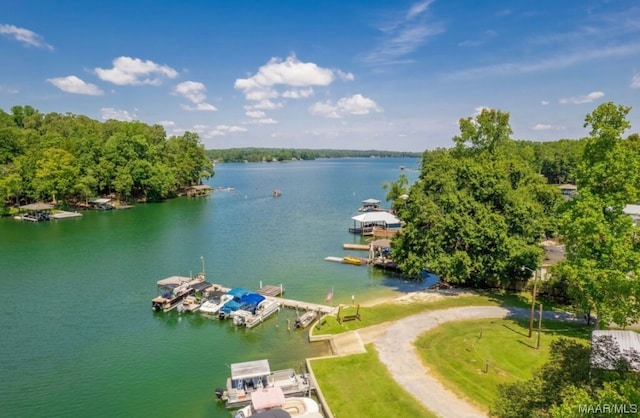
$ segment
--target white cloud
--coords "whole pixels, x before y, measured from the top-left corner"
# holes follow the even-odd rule
[[[218,109],[214,106],[205,102],[206,98],[206,89],[205,85],[199,82],[189,81],[185,81],[175,86],[173,93],[184,97],[196,105],[195,106],[185,105],[181,105],[182,108],[189,111],[217,111]]]
[[[630,86],[632,88],[640,88],[640,74],[635,74],[632,79]]]
[[[158,123],[166,128],[167,127],[175,126],[175,122],[174,121],[166,120],[163,120],[158,122]]]
[[[559,99],[559,103],[564,104],[580,104],[591,103],[598,99],[599,99],[605,96],[605,93],[600,91],[595,91],[585,95],[572,97],[564,98]]]
[[[8,86],[4,85],[0,85],[0,94],[6,93],[9,94],[15,94],[19,92],[19,90],[15,88]]]
[[[540,103],[541,105],[546,106],[550,104],[551,103],[547,100],[542,100]]]
[[[246,112],[246,116],[253,118],[263,118],[265,117],[265,113],[264,111],[256,110],[249,110]]]
[[[537,61],[527,62],[505,62],[488,66],[472,68],[448,74],[445,78],[452,79],[463,79],[468,80],[488,77],[503,76],[513,74],[527,74],[567,68],[582,63],[614,57],[621,57],[635,55],[640,53],[640,43],[629,43],[629,44],[610,47],[604,47],[591,49],[583,48],[577,51],[564,53],[544,58]]]
[[[248,78],[236,79],[234,87],[243,92],[247,100],[261,102],[282,96],[276,89],[276,86],[295,87],[285,91],[286,97],[292,98],[309,97],[313,92],[312,86],[328,86],[337,78],[347,81],[354,80],[353,74],[321,67],[314,63],[301,61],[293,54],[284,60],[274,57],[266,64],[260,67],[257,73]]]
[[[205,138],[211,138],[219,136],[224,136],[230,133],[235,133],[246,132],[247,128],[239,126],[217,125],[213,129],[209,130],[204,134]]]
[[[260,101],[251,107],[254,109],[271,110],[277,109],[282,107],[282,104],[280,103],[273,102],[267,99]]]
[[[42,36],[30,30],[23,28],[17,27],[13,25],[4,24],[0,24],[0,34],[6,36],[11,37],[20,42],[26,45],[41,48],[47,49],[51,51],[55,49],[50,45],[45,42]]]
[[[218,109],[214,106],[208,103],[198,103],[193,106],[184,104],[181,105],[181,108],[188,111],[217,111]]]
[[[122,110],[109,107],[110,108],[101,108],[101,116],[103,120],[107,120],[112,119],[123,121],[132,121],[136,117],[135,113],[132,114],[125,110]]]
[[[374,111],[379,113],[381,110],[378,106],[374,100],[365,97],[360,94],[356,94],[350,97],[341,98],[337,103],[337,105],[341,112],[356,115],[362,115],[367,114]]]
[[[357,115],[364,115],[373,112],[380,112],[382,111],[375,101],[365,97],[360,94],[356,94],[350,97],[346,97],[339,99],[337,103],[334,105],[329,101],[314,103],[309,109],[310,114],[330,118],[339,118],[346,114]]]
[[[175,86],[174,92],[183,96],[194,103],[199,103],[205,101],[207,96],[203,93],[207,90],[203,83],[191,81],[185,81]]]
[[[271,118],[262,118],[258,119],[253,119],[242,123],[249,125],[269,125],[276,124],[279,122],[278,121]]]
[[[444,32],[444,24],[427,20],[427,12],[433,0],[428,0],[413,4],[404,14],[396,13],[394,18],[378,28],[383,34],[383,38],[373,50],[360,58],[363,62],[374,65],[386,65],[412,62],[412,60],[404,58],[426,43],[427,39]]]
[[[64,77],[50,78],[46,80],[64,92],[78,94],[98,96],[104,93],[98,86],[86,82],[74,75]]]
[[[539,131],[548,130],[552,129],[552,126],[548,124],[537,124],[531,128],[534,130]]]
[[[310,114],[317,116],[321,116],[329,118],[340,118],[337,106],[333,106],[329,101],[325,102],[317,102],[310,107],[309,110]]]
[[[122,56],[112,60],[113,68],[109,69],[95,68],[95,72],[101,80],[110,82],[117,85],[157,85],[161,84],[163,78],[173,79],[179,75],[177,71],[166,65],[161,65],[149,60],[144,61],[138,58],[134,58]]]
[[[307,89],[294,89],[283,92],[282,97],[289,98],[297,99],[300,98],[306,98],[311,97],[314,93],[313,88],[309,88]]]

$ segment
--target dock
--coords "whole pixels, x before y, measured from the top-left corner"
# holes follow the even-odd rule
[[[294,309],[319,312],[323,314],[328,314],[333,312],[336,308],[327,305],[314,303],[279,297],[279,295],[284,293],[284,288],[281,286],[268,285],[260,288],[257,292],[264,295],[265,298],[279,302],[281,306]],[[218,284],[213,284],[211,289],[228,292],[231,288]],[[269,295],[261,292],[266,290],[273,292],[277,291],[278,295]]]
[[[352,250],[369,251],[370,249],[370,245],[368,244],[362,244],[344,243],[343,245],[343,249],[348,250]]]
[[[267,285],[257,290],[257,294],[258,293],[264,296],[268,296],[273,297],[280,296],[285,293],[284,292],[284,287],[280,286]]]

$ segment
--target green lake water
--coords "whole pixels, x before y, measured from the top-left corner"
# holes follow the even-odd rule
[[[190,276],[202,270],[203,258],[208,282],[257,290],[260,283],[284,286],[288,298],[321,303],[333,287],[335,304],[363,301],[411,289],[413,285],[374,269],[324,261],[324,257],[358,253],[342,250],[343,242],[361,243],[360,238],[347,232],[362,200],[369,198],[385,199],[381,183],[396,180],[403,171],[413,181],[417,176],[418,159],[333,159],[272,164],[219,164],[210,185],[236,188],[197,199],[179,198],[120,211],[85,211],[83,218],[35,223],[0,218],[0,317],[3,321],[0,348],[0,415],[10,417],[230,417],[229,412],[214,399],[214,388],[224,386],[230,363],[268,358],[272,369],[299,368],[305,358],[326,354],[327,348],[323,343],[307,343],[307,331],[287,331],[287,320],[293,323],[295,312],[286,309],[254,329],[235,328],[229,321],[211,320],[198,314],[152,313],[150,300],[156,295],[156,281],[172,275]],[[270,195],[275,187],[283,191],[278,199]],[[401,164],[410,170],[399,171]]]

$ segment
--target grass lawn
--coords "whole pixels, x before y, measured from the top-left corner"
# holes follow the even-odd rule
[[[535,323],[533,337],[528,339],[529,319],[486,319],[445,324],[419,337],[416,341],[416,346],[425,364],[436,378],[449,389],[485,410],[489,409],[498,394],[497,384],[530,378],[533,370],[546,362],[549,356],[549,349],[551,341],[562,336],[588,341],[591,329],[581,324],[571,324],[552,321],[543,321],[540,349],[535,349],[537,338],[537,322]],[[490,361],[486,372],[486,360]]]
[[[421,417],[430,418],[436,416],[426,409],[414,398],[398,385],[378,358],[374,345],[370,344],[366,346],[367,353],[336,358],[318,359],[312,361],[312,367],[321,389],[335,417],[360,417],[377,418],[400,417]]]
[[[384,303],[370,307],[360,307],[360,320],[355,320],[339,324],[335,316],[328,316],[316,327],[311,330],[313,335],[336,334],[377,324],[401,319],[405,317],[425,311],[465,306],[501,306],[530,307],[530,296],[526,293],[512,294],[482,293],[468,296],[448,296],[441,300],[429,302],[413,302],[409,304]],[[343,308],[341,315],[353,315],[356,311],[355,307]],[[552,303],[545,302],[543,307],[547,310],[557,308]]]

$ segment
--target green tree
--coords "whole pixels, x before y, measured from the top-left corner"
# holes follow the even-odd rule
[[[61,149],[53,148],[44,151],[42,159],[38,160],[36,166],[35,183],[36,191],[42,196],[51,197],[52,201],[56,202],[58,197],[65,199],[71,191],[77,188],[79,170],[75,162],[75,157],[66,151]]]
[[[640,241],[631,218],[623,212],[625,205],[638,200],[640,188],[640,153],[636,150],[633,141],[623,140],[621,135],[631,125],[625,120],[630,108],[606,102],[585,118],[585,126],[591,126],[590,136],[585,146],[584,155],[577,172],[579,196],[566,204],[561,219],[561,233],[566,245],[566,259],[556,267],[555,273],[567,280],[570,297],[589,315],[594,314],[599,324],[614,322],[622,326],[640,320]]]
[[[520,266],[536,266],[543,255],[538,242],[550,229],[549,218],[560,200],[560,193],[533,170],[531,164],[519,155],[511,140],[508,114],[494,110],[484,110],[476,119],[461,119],[460,126],[461,133],[453,139],[457,146],[450,150],[441,149],[424,153],[420,179],[411,187],[409,200],[398,207],[398,216],[406,222],[402,232],[392,241],[393,256],[402,270],[415,277],[422,269],[427,268],[449,282],[479,287],[509,285],[512,280],[525,278]]]

